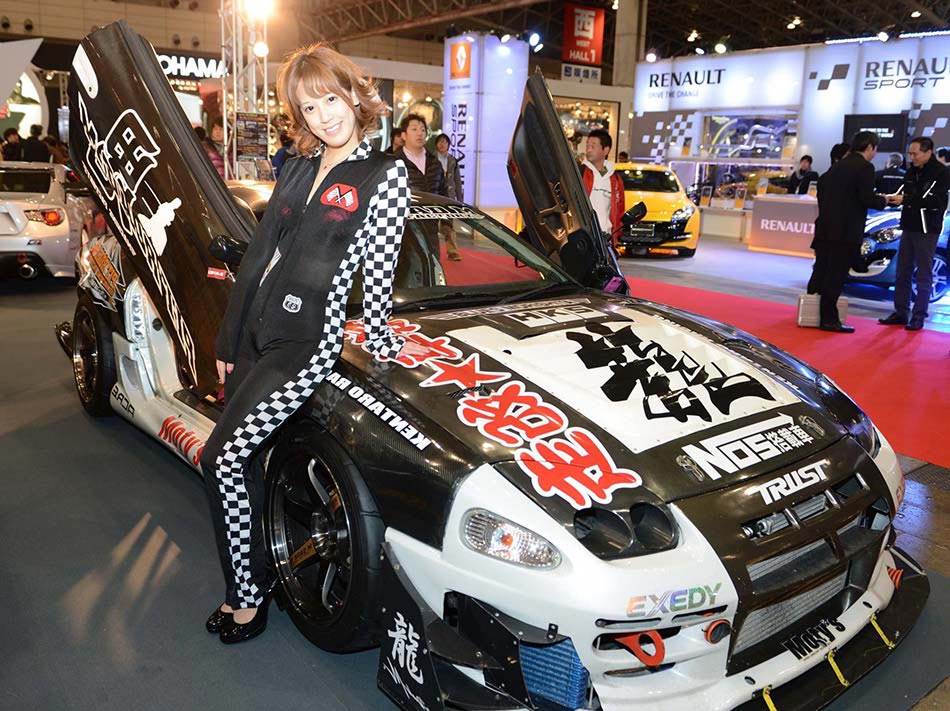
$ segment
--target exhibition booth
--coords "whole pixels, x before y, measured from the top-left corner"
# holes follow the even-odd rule
[[[882,138],[875,166],[882,169],[890,152],[903,153],[911,136],[929,136],[938,145],[950,144],[950,36],[922,36],[886,41],[871,37],[859,42],[832,43],[684,58],[638,64],[630,140],[632,160],[670,164],[684,185],[693,187],[703,215],[702,233],[747,242],[750,247],[811,256],[808,246],[817,209],[813,196],[786,197],[785,181],[803,154],[815,156],[813,169],[821,173],[828,169],[830,148],[861,130],[875,130]]]

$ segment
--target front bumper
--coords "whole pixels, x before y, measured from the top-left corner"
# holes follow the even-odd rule
[[[682,250],[695,250],[698,239],[698,223],[694,218],[687,221],[665,221],[657,222],[645,221],[631,227],[626,227],[617,239],[617,247],[621,255],[642,255],[651,253],[668,254],[675,254]]]
[[[834,646],[844,678],[851,683],[868,672],[891,651],[869,624],[874,612],[885,635],[901,642],[917,619],[929,593],[927,578],[903,553],[880,550],[865,590],[834,619],[840,624],[833,643],[798,657],[785,650],[732,674],[727,673],[729,640],[713,644],[703,638],[709,620],[734,618],[737,600],[727,580],[714,604],[716,616],[674,623],[682,626],[665,639],[666,657],[657,668],[649,669],[625,649],[600,649],[596,640],[607,632],[643,629],[617,609],[617,600],[645,590],[692,586],[701,578],[714,583],[716,565],[686,529],[684,547],[645,559],[630,567],[617,560],[613,565],[572,555],[569,543],[531,518],[531,507],[519,507],[517,494],[479,472],[472,475],[483,505],[488,491],[511,504],[498,513],[540,532],[560,549],[565,558],[559,568],[545,573],[527,570],[472,554],[463,556],[451,540],[458,537],[458,516],[474,502],[465,484],[458,491],[442,552],[389,530],[386,557],[394,571],[383,603],[379,683],[403,709],[481,708],[486,709],[571,709],[537,697],[529,679],[538,677],[537,659],[524,660],[524,652],[568,647],[574,671],[562,681],[567,690],[586,683],[587,698],[597,698],[603,711],[672,711],[688,707],[714,710],[767,707],[762,690],[768,689],[772,699],[788,697],[791,709],[820,708],[844,690],[825,658]],[[420,660],[430,665],[418,674],[426,685],[415,684],[400,660],[393,641],[398,632],[397,613],[409,621],[419,637]],[[548,678],[566,674],[564,654],[550,654],[542,668]],[[896,588],[888,568],[904,571],[900,587]],[[670,621],[646,625],[669,633]],[[449,605],[449,599],[462,599],[466,605]],[[694,563],[688,568],[684,556],[688,552]],[[835,684],[827,682],[826,667]]]

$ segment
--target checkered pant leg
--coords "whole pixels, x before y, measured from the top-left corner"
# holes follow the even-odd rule
[[[392,283],[402,235],[409,209],[410,195],[406,167],[400,162],[389,169],[381,181],[365,220],[333,276],[328,294],[322,338],[306,365],[253,406],[247,407],[246,389],[262,389],[254,371],[270,357],[266,355],[248,374],[214,431],[236,418],[228,412],[236,402],[247,413],[214,457],[214,473],[225,510],[224,519],[237,596],[244,607],[257,607],[263,602],[263,593],[254,582],[255,576],[251,569],[251,531],[255,521],[260,521],[262,512],[252,511],[244,480],[245,465],[267,437],[304,404],[315,388],[331,371],[342,349],[346,317],[345,308],[356,270],[364,263],[364,307],[366,319],[367,344],[376,355],[394,357],[402,347],[402,340],[395,336],[388,324],[391,305]]]

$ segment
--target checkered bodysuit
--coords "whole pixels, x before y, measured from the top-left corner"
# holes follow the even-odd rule
[[[226,602],[235,609],[261,605],[267,576],[262,523],[264,502],[263,465],[257,455],[263,442],[308,399],[317,385],[331,370],[343,347],[346,303],[357,268],[363,267],[363,307],[368,349],[378,356],[395,357],[403,343],[388,326],[394,272],[411,199],[405,164],[372,149],[365,139],[347,160],[333,168],[307,203],[321,157],[298,157],[286,163],[265,214],[244,257],[216,343],[216,357],[235,366],[225,381],[226,406],[202,453],[201,461],[226,585]]]

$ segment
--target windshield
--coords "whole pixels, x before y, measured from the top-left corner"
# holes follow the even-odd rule
[[[631,190],[647,192],[675,193],[680,191],[680,187],[675,177],[670,171],[633,169],[619,171],[626,190]]]
[[[52,175],[48,170],[4,170],[0,169],[0,192],[29,193],[49,193]]]
[[[411,310],[415,308],[437,308],[440,300],[472,305],[490,303],[547,287],[563,286],[573,288],[578,286],[566,273],[503,225],[466,206],[412,205],[403,239],[394,282],[394,302],[396,310]],[[362,307],[362,273],[359,273],[348,302],[355,310]]]

